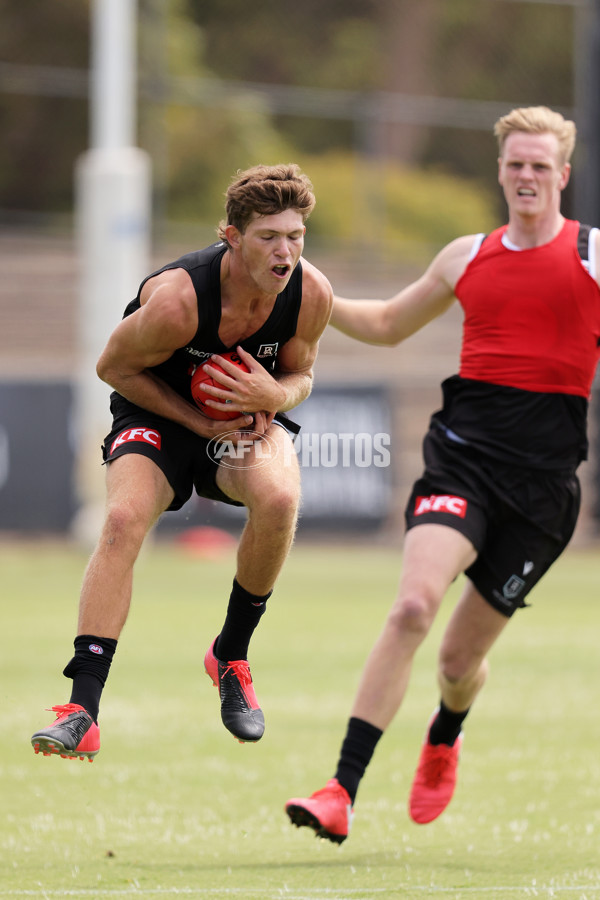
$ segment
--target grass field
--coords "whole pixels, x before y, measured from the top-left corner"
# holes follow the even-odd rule
[[[599,659],[600,607],[597,553],[569,551],[533,594],[533,608],[518,613],[492,654],[490,680],[468,720],[457,793],[445,815],[427,827],[411,824],[405,805],[426,722],[437,701],[434,652],[453,598],[449,596],[433,631],[418,655],[405,706],[381,743],[359,792],[352,834],[342,847],[316,840],[311,830],[291,828],[282,808],[288,796],[310,794],[332,775],[360,669],[395,592],[400,562],[398,553],[383,549],[296,546],[253,642],[250,662],[268,727],[260,744],[240,746],[220,724],[217,694],[202,670],[204,650],[221,625],[233,570],[233,556],[206,561],[165,546],[148,547],[138,565],[132,611],[114,663],[101,710],[102,751],[93,763],[35,756],[28,741],[32,732],[54,718],[43,709],[68,699],[69,683],[60,673],[71,654],[78,591],[85,560],[82,553],[59,545],[0,545],[3,615],[0,655],[3,726],[0,733],[0,897],[56,898],[167,897],[308,900],[387,900],[393,898],[600,898],[600,774]]]

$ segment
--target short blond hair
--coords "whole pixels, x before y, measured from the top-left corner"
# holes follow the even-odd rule
[[[500,156],[502,156],[504,145],[508,136],[515,132],[521,132],[533,134],[541,134],[550,133],[555,135],[558,140],[562,163],[568,163],[575,147],[576,135],[576,127],[574,122],[566,119],[559,113],[544,106],[534,106],[514,109],[495,123],[494,133],[498,141]]]
[[[259,165],[237,173],[229,187],[226,194],[226,210],[227,218],[219,224],[218,233],[221,240],[226,240],[225,231],[227,225],[234,225],[242,234],[255,215],[264,216],[277,214],[291,208],[298,211],[305,223],[315,205],[315,198],[311,181],[296,164],[281,164],[272,166]]]

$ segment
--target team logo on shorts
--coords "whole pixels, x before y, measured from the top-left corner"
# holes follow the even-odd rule
[[[518,576],[512,575],[504,585],[502,591],[504,597],[510,600],[514,600],[521,592],[525,585],[525,581]]]
[[[415,504],[414,515],[417,516],[433,512],[449,513],[464,519],[466,513],[468,504],[466,499],[457,496],[447,495],[430,495],[429,497],[417,496]]]
[[[141,442],[150,444],[160,450],[161,446],[161,436],[158,431],[142,427],[127,429],[121,432],[114,441],[111,446],[109,456],[122,445],[131,442]]]

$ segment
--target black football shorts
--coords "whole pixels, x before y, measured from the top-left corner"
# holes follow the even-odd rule
[[[444,524],[457,530],[468,538],[478,552],[478,558],[465,572],[482,596],[499,612],[509,617],[520,607],[526,606],[525,597],[566,547],[574,531],[580,509],[580,484],[574,471],[548,471],[527,469],[490,458],[472,447],[451,439],[440,429],[433,427],[425,437],[423,446],[425,471],[414,485],[405,510],[406,529],[429,523]]]
[[[179,510],[191,496],[194,489],[200,496],[237,506],[243,505],[229,498],[215,483],[219,464],[209,452],[209,440],[201,437],[174,422],[148,412],[126,400],[118,394],[111,394],[111,412],[113,416],[113,425],[103,444],[102,451],[104,462],[110,462],[124,454],[133,453],[148,457],[161,469],[174,491],[175,497],[168,510]]]

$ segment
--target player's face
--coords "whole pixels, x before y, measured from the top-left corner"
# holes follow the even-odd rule
[[[568,182],[570,171],[570,164],[561,162],[559,144],[556,135],[550,133],[536,134],[514,132],[508,136],[504,144],[502,155],[499,160],[499,182],[503,188],[510,212],[526,217],[539,216],[549,211],[558,210],[560,206],[560,193]]]
[[[298,262],[303,251],[305,228],[301,214],[297,210],[289,209],[275,215],[257,216],[248,224],[244,233],[237,232],[238,245],[247,274],[261,291],[270,294],[282,292],[289,281],[294,268]]]

